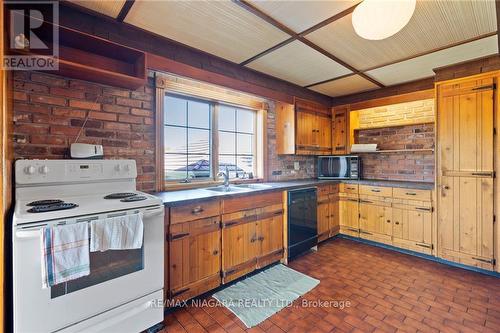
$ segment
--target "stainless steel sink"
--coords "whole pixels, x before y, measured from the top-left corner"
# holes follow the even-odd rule
[[[208,188],[204,189],[210,191],[225,193],[238,192],[244,192],[249,190],[250,189],[244,188],[240,188],[236,186],[230,186],[226,188],[225,186],[218,186],[216,187]]]
[[[239,185],[234,185],[234,186],[239,188],[254,189],[254,190],[261,189],[267,189],[272,188],[272,185],[260,184],[241,184]]]

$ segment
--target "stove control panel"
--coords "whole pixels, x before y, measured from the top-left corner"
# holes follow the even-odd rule
[[[17,160],[15,166],[16,184],[63,183],[81,182],[87,180],[135,179],[137,175],[135,160]]]

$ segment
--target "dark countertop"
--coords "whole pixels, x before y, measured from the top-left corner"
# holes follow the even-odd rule
[[[303,180],[297,180],[277,182],[258,183],[269,187],[265,188],[247,190],[239,192],[214,192],[206,188],[181,190],[151,193],[160,198],[166,206],[174,206],[183,204],[220,198],[234,197],[250,195],[272,191],[279,191],[310,187],[325,184],[334,184],[342,182],[352,184],[361,184],[365,185],[395,187],[430,190],[434,189],[434,183],[398,181],[380,180],[328,180],[307,179]]]

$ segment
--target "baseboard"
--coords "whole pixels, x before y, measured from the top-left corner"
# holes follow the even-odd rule
[[[479,268],[458,263],[447,260],[433,256],[405,249],[400,248],[393,246],[380,243],[373,241],[342,234],[339,234],[329,239],[331,240],[341,238],[350,240],[365,244],[374,246],[410,255],[443,264],[454,267],[476,272],[487,275],[495,277],[500,278],[500,273]]]

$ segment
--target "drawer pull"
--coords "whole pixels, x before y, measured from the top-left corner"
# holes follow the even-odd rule
[[[261,236],[257,238],[259,239],[258,240],[262,242],[265,238],[263,237],[265,236]]]
[[[349,198],[346,200],[353,202],[358,202],[358,199],[349,199]]]
[[[397,225],[401,224],[397,221],[394,223]]]
[[[374,235],[372,233],[365,231],[360,230],[359,232],[363,234],[372,235]]]
[[[182,289],[176,292],[170,292],[170,298],[172,298],[180,295],[190,290],[190,288],[184,288],[186,289]]]
[[[174,240],[178,240],[186,237],[190,235],[190,233],[180,233],[178,234],[170,235],[170,239],[171,241]]]
[[[373,189],[370,191],[377,193],[381,192],[381,190],[377,189]]]
[[[192,214],[196,215],[200,214],[205,210],[200,206],[193,208],[191,212]]]
[[[223,227],[228,227],[234,225],[238,223],[237,221],[233,221],[231,222],[223,223]]]
[[[493,177],[494,175],[494,173],[492,172],[472,172],[472,175],[477,176],[486,176]]]
[[[408,192],[404,193],[407,195],[414,196],[418,194],[414,192],[413,192]]]
[[[346,189],[350,190],[354,190],[357,188],[353,187],[346,187]]]
[[[415,243],[416,246],[417,244],[417,246],[426,248],[433,249],[433,245],[431,244],[425,244],[419,243]]]
[[[356,232],[360,232],[359,229],[351,228],[346,228],[347,230]]]
[[[495,259],[485,259],[476,257],[472,257],[472,259],[486,263],[494,265],[495,263]]]
[[[388,220],[385,222],[390,223],[391,223],[391,220]]]
[[[431,212],[432,210],[432,208],[420,207],[415,207],[416,210],[425,211]]]
[[[373,204],[373,202],[368,200],[364,200],[360,199],[359,202],[362,203]]]

